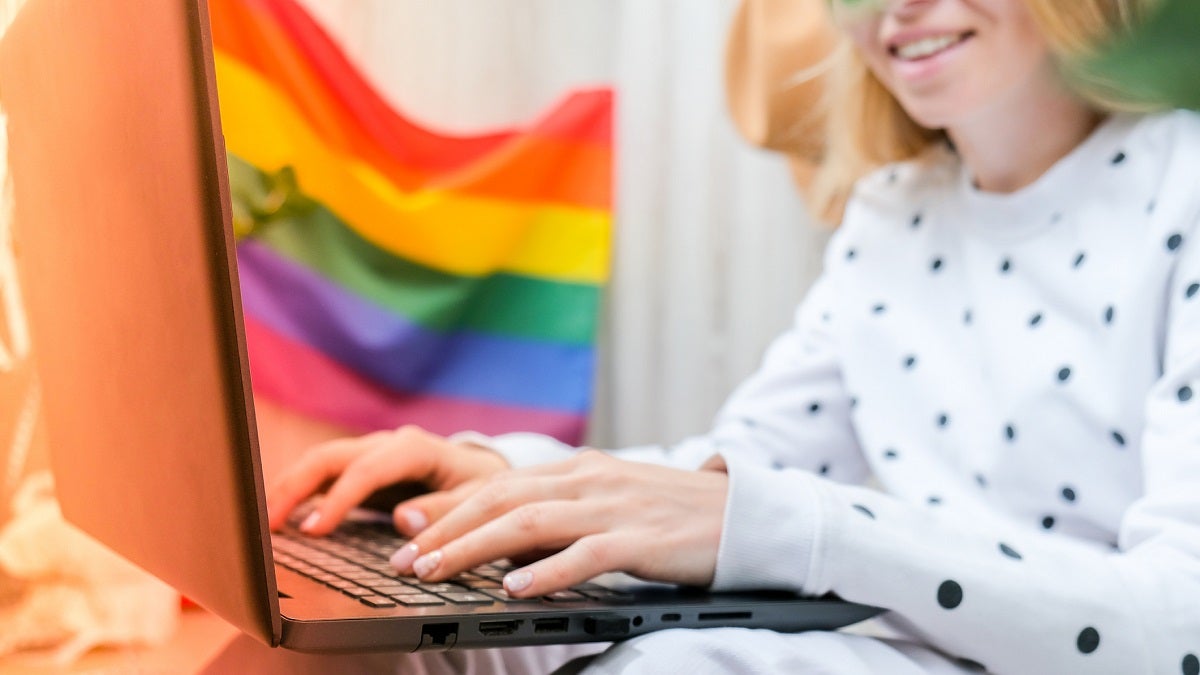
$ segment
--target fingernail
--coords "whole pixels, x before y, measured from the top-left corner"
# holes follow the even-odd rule
[[[412,509],[402,509],[401,514],[408,526],[410,534],[414,535],[418,534],[428,526],[428,520],[424,513],[418,510]]]
[[[506,590],[510,593],[516,593],[524,590],[530,586],[533,580],[532,572],[521,570],[510,573],[504,577],[503,583]]]
[[[321,519],[320,512],[314,511],[307,516],[300,526],[300,531],[307,533],[314,529]]]
[[[413,563],[413,569],[417,577],[423,577],[427,576],[436,570],[442,560],[443,555],[441,550],[436,550],[419,558]]]
[[[414,544],[407,544],[396,551],[390,559],[390,564],[397,570],[402,572],[408,570],[419,555],[419,548]]]

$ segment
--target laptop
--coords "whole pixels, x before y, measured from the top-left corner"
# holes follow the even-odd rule
[[[68,520],[204,607],[266,644],[310,652],[449,649],[615,640],[665,628],[739,626],[790,631],[836,628],[874,616],[878,608],[781,592],[715,594],[613,576],[554,597],[507,603],[492,581],[505,570],[503,561],[477,569],[448,587],[410,589],[418,580],[389,576],[383,593],[370,590],[399,541],[379,543],[374,537],[390,529],[368,521],[354,522],[329,540],[269,532],[242,320],[227,176],[205,0],[29,0],[0,45],[0,104],[7,119],[18,262],[39,369],[44,417],[61,504]],[[403,601],[419,593],[428,596],[422,604]]]

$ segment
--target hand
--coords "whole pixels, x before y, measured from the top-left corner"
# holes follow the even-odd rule
[[[312,447],[269,488],[268,493],[269,524],[273,530],[282,526],[293,509],[311,496],[330,479],[335,479],[325,497],[301,527],[304,532],[318,536],[330,533],[349,511],[377,489],[399,482],[417,481],[425,484],[433,492],[398,504],[392,515],[398,530],[408,536],[415,534],[459,503],[486,477],[508,469],[507,461],[497,453],[482,447],[456,444],[413,425],[391,431],[380,431],[360,437],[335,440]]]
[[[514,597],[533,597],[564,589],[606,572],[623,571],[645,579],[690,585],[710,585],[713,579],[728,489],[728,475],[719,471],[687,471],[620,460],[595,451],[587,451],[565,462],[507,472],[491,479],[395,554],[391,561],[402,574],[412,570],[424,581],[442,581],[483,563],[545,550],[558,552],[505,576],[505,589]]]

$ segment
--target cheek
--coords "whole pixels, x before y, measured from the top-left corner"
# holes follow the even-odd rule
[[[859,56],[868,66],[877,78],[883,79],[886,72],[885,66],[888,60],[888,54],[886,48],[877,40],[878,28],[876,24],[870,25],[861,25],[845,30]]]
[[[881,50],[871,51],[859,49],[858,54],[865,64],[868,70],[873,74],[876,79],[888,89],[894,91],[894,84],[891,80],[890,57],[886,52]]]
[[[987,88],[1001,92],[1045,83],[1058,77],[1049,52],[1035,34],[1025,39],[1014,39],[993,44],[989,54],[981,54],[977,70],[982,76],[977,84],[986,84]]]

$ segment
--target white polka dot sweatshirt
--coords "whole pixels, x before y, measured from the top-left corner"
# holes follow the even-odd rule
[[[1033,184],[1011,195],[981,193],[952,153],[940,149],[919,161],[888,167],[862,180],[826,255],[825,270],[798,310],[793,328],[773,342],[759,371],[732,394],[710,433],[668,448],[642,447],[615,452],[631,459],[694,468],[717,452],[727,460],[731,482],[714,588],[785,587],[885,607],[888,621],[916,639],[993,673],[1200,673],[1200,175],[1200,115],[1176,112],[1145,117],[1114,116]],[[488,441],[517,465],[560,459],[567,450],[545,438],[512,434]],[[880,489],[859,486],[871,475]]]

